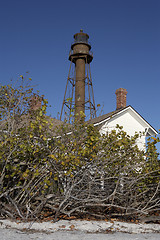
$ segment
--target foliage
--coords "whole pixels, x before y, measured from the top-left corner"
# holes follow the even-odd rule
[[[42,105],[35,110],[31,108],[31,103],[33,96],[33,89],[25,84],[26,79],[21,75],[22,84],[16,88],[11,85],[0,87],[0,114],[1,118],[0,127],[1,134],[0,151],[0,202],[1,208],[0,213],[2,218],[8,216],[12,218],[19,217],[23,219],[31,219],[41,217],[44,210],[48,209],[52,215],[56,218],[61,214],[84,216],[86,214],[98,217],[117,216],[134,216],[145,215],[155,211],[160,210],[159,188],[160,180],[160,165],[155,145],[160,140],[157,138],[153,138],[148,141],[146,152],[140,151],[137,147],[136,142],[138,138],[138,134],[132,137],[128,136],[119,125],[116,130],[104,135],[100,135],[98,129],[78,119],[71,124],[66,122],[62,123],[56,128],[53,126],[52,119],[46,116],[47,100],[41,97]]]

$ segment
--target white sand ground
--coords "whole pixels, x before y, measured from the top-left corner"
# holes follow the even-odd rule
[[[121,240],[144,240],[148,239],[153,240],[160,240],[160,224],[153,224],[127,223],[115,221],[111,222],[107,221],[89,221],[73,220],[67,221],[69,220],[63,220],[53,223],[52,221],[39,223],[37,222],[29,222],[25,223],[17,221],[13,222],[9,220],[0,220],[0,240],[9,240],[13,239],[18,240],[22,239],[25,240],[35,239],[56,240],[62,239],[68,240],[66,239],[73,240],[92,240],[96,239],[101,240],[112,240],[116,239]]]

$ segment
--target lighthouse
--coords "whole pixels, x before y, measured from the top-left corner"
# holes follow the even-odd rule
[[[60,118],[62,120],[66,113],[70,117],[73,113],[75,117],[79,118],[81,114],[85,114],[87,118],[91,119],[96,117],[96,111],[94,98],[92,80],[91,75],[90,64],[93,59],[93,54],[91,51],[91,45],[88,40],[89,39],[89,35],[83,32],[82,28],[79,33],[74,34],[74,41],[71,45],[71,48],[69,54],[70,65],[64,97],[62,105],[61,113]]]

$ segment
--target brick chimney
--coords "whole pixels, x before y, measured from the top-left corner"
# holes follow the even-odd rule
[[[117,104],[116,109],[117,110],[121,109],[125,107],[126,107],[126,100],[127,90],[123,88],[118,88],[120,89],[117,89],[115,93],[116,95],[116,106]]]
[[[35,94],[34,94],[31,99],[29,104],[30,106],[30,110],[37,110],[41,108],[42,99],[43,98],[39,96]]]

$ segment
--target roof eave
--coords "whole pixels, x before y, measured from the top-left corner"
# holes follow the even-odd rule
[[[127,109],[131,109],[143,122],[147,125],[148,131],[147,133],[151,136],[159,134],[158,133],[158,132],[139,114],[131,105],[127,106],[125,108],[121,109],[120,110],[116,112],[117,111],[113,112],[113,114],[111,116],[107,117],[106,118],[101,120],[101,121],[93,123],[94,126],[97,126],[104,123],[109,120],[113,117],[118,115],[127,110]]]

